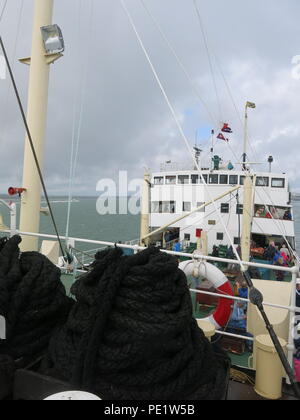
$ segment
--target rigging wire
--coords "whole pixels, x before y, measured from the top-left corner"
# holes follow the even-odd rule
[[[85,95],[87,82],[88,66],[88,61],[86,58],[82,73],[81,92],[80,94],[81,98],[81,102],[79,114],[79,120],[77,132],[77,137],[75,131],[77,108],[77,100],[75,101],[74,108],[73,133],[72,131],[72,149],[71,154],[70,173],[69,184],[68,207],[67,213],[66,236],[66,241],[68,241],[69,235],[70,222],[71,210],[71,206],[73,197],[74,183],[78,161],[79,151],[79,147],[81,138],[83,119],[85,103]],[[94,0],[92,0],[89,21],[89,27],[91,30],[93,25],[94,7]],[[80,24],[80,13],[82,6],[82,0],[81,0],[80,4],[79,13],[79,22]],[[78,38],[80,38],[80,33],[81,25],[79,24],[79,29]],[[79,97],[79,90],[78,95]]]
[[[62,254],[62,255],[66,255],[65,254],[60,237],[54,216],[52,208],[47,191],[41,169],[35,149],[33,141],[31,134],[25,114],[21,99],[19,93],[12,70],[7,54],[3,41],[0,35],[0,43],[5,59],[10,76],[12,82],[16,97],[24,124],[30,145],[35,162],[37,171],[39,176],[42,187],[49,210],[49,211],[55,231],[56,235]],[[67,257],[70,262],[70,256],[67,252]]]
[[[4,4],[1,11],[0,18],[0,24],[1,22],[5,12],[8,1],[9,0],[5,0]]]
[[[220,120],[221,122],[222,116],[222,110],[221,103],[216,80],[210,51],[208,44],[208,41],[206,35],[204,27],[199,8],[197,2],[197,0],[193,0],[194,5],[198,19],[198,20],[203,38],[206,50],[210,69],[211,75],[216,97],[219,110],[219,114]]]
[[[168,39],[161,26],[155,18],[153,14],[146,5],[144,0],[140,0],[142,5],[161,35],[168,47],[171,52],[174,56],[178,64],[181,68],[193,89],[195,94],[200,101],[204,107],[214,126],[217,126],[218,124],[217,120],[199,93],[197,84],[193,80],[186,68]]]

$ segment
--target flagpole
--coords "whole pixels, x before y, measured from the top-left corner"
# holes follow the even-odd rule
[[[248,102],[247,102],[245,106],[245,116],[244,133],[244,140],[243,157],[243,169],[246,170],[247,151],[248,139]]]
[[[215,134],[214,130],[212,130],[211,135],[212,144],[211,151],[211,169],[213,169],[213,165],[214,149],[214,132]]]

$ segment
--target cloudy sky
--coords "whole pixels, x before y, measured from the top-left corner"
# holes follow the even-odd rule
[[[245,100],[257,103],[257,110],[250,110],[249,127],[251,141],[250,160],[257,162],[266,162],[269,155],[273,155],[275,161],[273,169],[290,174],[292,189],[300,192],[300,117],[300,69],[296,68],[297,57],[300,53],[300,2],[296,0],[253,0],[249,2],[237,0],[197,0],[198,15],[194,0],[124,0],[163,86],[192,146],[196,136],[204,151],[209,150],[209,134],[212,128],[218,131],[222,122],[229,122],[234,132],[230,139],[230,147],[220,140],[215,151],[234,162],[242,155],[243,133],[242,119]],[[160,90],[128,19],[120,0],[60,0],[55,2],[53,22],[59,24],[64,34],[66,50],[63,58],[51,66],[48,121],[45,157],[46,183],[51,194],[67,194],[69,178],[72,136],[80,136],[74,193],[96,195],[96,183],[103,178],[117,179],[119,170],[127,170],[129,179],[141,177],[146,166],[154,171],[159,169],[160,163],[170,159],[175,162],[188,161],[189,157],[173,117]],[[24,141],[24,129],[9,80],[0,80],[0,193],[6,192],[8,186],[21,185]],[[34,0],[9,0],[0,25],[0,30],[11,60],[24,105],[27,101],[28,67],[19,63],[17,58],[30,56],[31,30]],[[186,71],[179,65],[172,51],[176,54]],[[209,52],[210,63],[203,35],[203,29]],[[0,0],[0,11],[6,1]],[[166,44],[166,38],[173,49]]]

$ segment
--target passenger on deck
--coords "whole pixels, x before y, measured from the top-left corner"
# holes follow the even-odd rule
[[[232,332],[235,333],[246,336],[247,337],[254,337],[249,333],[247,331],[247,315],[246,313],[247,309],[247,305],[245,302],[239,301],[235,301],[233,312],[230,321],[228,325],[228,331],[233,330]],[[251,340],[247,340],[246,342],[246,346],[248,350],[248,351],[252,352],[253,348],[253,344]],[[238,330],[239,331],[234,331],[234,330]]]
[[[290,258],[291,256],[290,250],[287,248],[286,244],[283,244],[281,250],[280,248],[280,253],[283,254],[283,253],[288,257]]]
[[[246,308],[246,304],[244,302],[240,301],[235,301],[234,306],[232,314],[228,327],[231,328],[237,329],[246,330],[246,324],[247,316],[245,312]]]
[[[287,266],[287,264],[284,260],[284,259],[278,251],[279,257],[277,257],[277,252],[274,260],[274,265],[282,267]],[[285,272],[283,271],[276,271],[276,280],[279,281],[284,281],[285,276]]]
[[[265,252],[265,258],[269,261],[273,261],[276,254],[276,250],[275,243],[271,241]]]
[[[177,240],[176,238],[175,243],[173,247],[173,251],[177,252],[181,252],[181,245],[178,239]]]
[[[241,298],[248,299],[248,291],[249,293],[247,283],[244,281],[241,283],[236,284],[238,285],[238,293]]]
[[[290,211],[291,210],[286,210],[283,217],[283,220],[292,220],[292,215]]]
[[[212,255],[213,257],[217,257],[218,259],[219,255],[219,250],[217,246],[215,244],[213,247]]]

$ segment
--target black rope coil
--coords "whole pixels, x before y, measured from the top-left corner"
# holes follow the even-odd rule
[[[73,301],[66,296],[65,288],[60,280],[60,270],[44,256],[36,252],[20,252],[19,245],[21,237],[15,236],[9,240],[5,238],[0,240],[0,314],[6,318],[6,340],[0,340],[0,354],[6,354],[16,360],[21,359],[27,362],[32,361],[46,351],[55,328],[65,322]]]
[[[210,344],[192,317],[192,304],[185,275],[178,267],[178,259],[161,252],[154,247],[132,256],[123,256],[121,250],[116,248],[98,253],[91,272],[84,275],[74,284],[71,291],[77,300],[71,311],[67,323],[54,335],[49,348],[48,373],[69,382],[76,388],[95,393],[103,399],[155,400],[178,399],[220,399],[224,393],[226,372],[229,367],[215,355]]]

